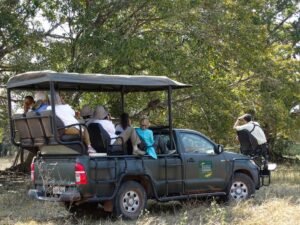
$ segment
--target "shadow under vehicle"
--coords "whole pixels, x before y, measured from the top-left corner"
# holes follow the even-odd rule
[[[176,89],[187,88],[191,86],[160,76],[139,76],[65,73],[45,71],[39,72],[30,72],[13,76],[7,84],[12,142],[22,148],[31,149],[37,149],[37,155],[32,162],[31,169],[32,188],[28,193],[33,199],[63,202],[68,208],[73,210],[87,204],[101,204],[105,211],[111,212],[118,216],[131,219],[137,218],[145,207],[148,199],[152,199],[163,202],[174,200],[188,199],[209,196],[222,196],[230,200],[240,200],[249,198],[262,186],[260,169],[250,157],[236,153],[224,151],[223,147],[215,143],[204,135],[196,131],[187,129],[175,129],[172,125],[172,91]],[[128,154],[124,151],[113,151],[109,143],[101,136],[98,141],[102,143],[102,152],[89,155],[81,137],[61,134],[59,124],[54,110],[23,115],[12,115],[11,96],[12,92],[18,90],[45,90],[50,91],[51,99],[54,99],[55,91],[108,92],[120,92],[120,107],[124,112],[125,95],[130,92],[141,92],[166,91],[168,98],[168,125],[159,127],[153,128],[154,136],[163,140],[170,150],[175,150],[175,154],[159,154],[158,159],[154,159],[147,155],[143,156],[136,156]],[[84,127],[84,124],[73,124],[75,125]],[[53,101],[50,106],[55,109]]]

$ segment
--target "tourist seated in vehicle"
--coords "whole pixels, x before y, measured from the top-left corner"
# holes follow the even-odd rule
[[[34,98],[31,96],[29,95],[24,98],[23,109],[23,113],[26,114],[27,112],[32,110],[32,108],[35,103]]]
[[[131,127],[131,121],[129,117],[129,114],[124,112],[124,113],[121,114],[119,120],[119,124],[117,124],[115,128],[116,130],[116,135],[120,135],[121,133],[127,129],[127,127]],[[126,149],[128,154],[131,155],[133,152],[132,144],[130,140],[128,140],[125,144]]]
[[[93,112],[92,108],[88,105],[84,105],[81,109],[79,113],[80,113],[79,117],[81,117],[84,123],[87,123],[92,117],[94,112]]]
[[[39,91],[35,93],[35,98],[34,96],[35,102],[35,103],[32,107],[32,111],[39,113],[43,111],[47,110],[47,108],[49,105],[48,99],[46,93],[43,91]]]
[[[118,135],[117,136],[115,126],[113,123],[110,118],[110,114],[108,112],[104,107],[100,105],[95,108],[93,119],[92,119],[88,122],[88,126],[93,123],[97,123],[101,125],[103,128],[108,134],[111,140],[110,144],[113,145],[121,145],[129,140],[131,141],[132,146],[134,155],[144,155],[145,153],[138,148],[138,144],[140,144],[140,140],[136,133],[135,129],[129,126],[122,132]]]
[[[145,150],[149,156],[150,155],[153,158],[157,159],[157,152],[163,154],[172,154],[176,152],[176,150],[173,150],[169,151],[165,142],[159,137],[154,140],[153,131],[149,129],[150,123],[149,119],[146,117],[142,117],[140,121],[140,128],[136,128],[136,131],[138,135],[142,142],[145,146],[140,148],[145,148]]]
[[[79,123],[77,119],[75,117],[75,112],[71,107],[70,105],[66,104],[62,104],[61,98],[60,97],[58,93],[55,93],[55,97],[54,101],[55,105],[55,113],[57,117],[61,120],[66,127],[64,130],[64,134],[71,135],[79,135],[80,133],[80,126],[78,125],[69,127],[70,125],[77,124]],[[95,151],[92,147],[91,145],[88,131],[87,131],[84,127],[82,131],[83,135],[83,140],[86,145],[87,145],[89,154],[90,153],[94,153]],[[46,110],[52,110],[52,106],[48,106]]]
[[[131,121],[129,117],[128,113],[122,113],[120,116],[120,123],[116,125],[115,131],[116,129],[116,135],[119,135],[120,134],[128,128],[126,127],[131,127]]]

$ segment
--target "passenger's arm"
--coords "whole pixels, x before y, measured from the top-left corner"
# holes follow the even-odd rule
[[[238,118],[235,122],[234,127],[233,125],[233,129],[236,129],[240,122]]]
[[[242,117],[237,118],[237,120],[236,120],[234,125],[233,128],[233,129],[237,129],[240,125],[240,123],[244,120],[244,116],[240,116]]]

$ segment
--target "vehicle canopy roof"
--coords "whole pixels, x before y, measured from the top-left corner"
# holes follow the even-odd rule
[[[191,85],[184,84],[173,80],[165,76],[156,76],[134,75],[117,75],[95,74],[85,74],[61,72],[47,71],[36,71],[32,72],[28,72],[17,75],[13,77],[8,81],[7,86],[8,89],[34,89],[46,90],[50,88],[50,83],[53,82],[56,89],[63,90],[75,90],[103,92],[136,92],[141,91],[145,92],[150,91],[157,91],[168,90],[169,88],[176,89],[191,87]]]

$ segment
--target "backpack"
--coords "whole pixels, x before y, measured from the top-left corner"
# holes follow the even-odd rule
[[[240,152],[245,155],[253,156],[259,154],[261,150],[259,147],[257,140],[253,135],[252,133],[257,125],[258,127],[259,125],[253,123],[253,129],[250,131],[245,129],[237,132],[238,139],[240,143]]]

